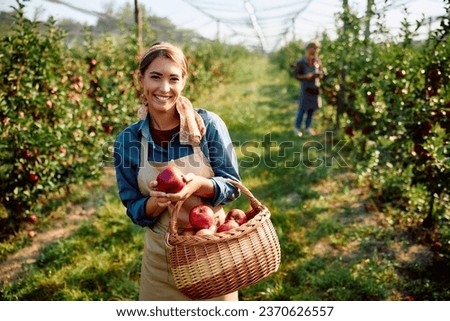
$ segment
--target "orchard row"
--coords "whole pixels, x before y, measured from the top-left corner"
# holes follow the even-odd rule
[[[320,53],[325,69],[325,76],[322,88],[322,95],[327,105],[335,109],[335,126],[343,131],[352,144],[353,161],[362,181],[373,190],[374,197],[380,207],[391,203],[402,211],[405,219],[429,227],[441,224],[448,226],[450,197],[450,60],[449,15],[440,17],[440,25],[436,30],[429,32],[428,39],[415,41],[415,33],[422,25],[412,26],[406,20],[402,22],[401,34],[397,38],[390,37],[380,40],[383,30],[382,26],[368,37],[365,22],[350,12],[345,12],[338,18],[337,39],[332,40],[326,36],[322,36]],[[295,54],[303,49],[297,43],[291,43],[271,58],[277,64],[287,66],[296,60]],[[447,3],[447,13],[450,8]]]

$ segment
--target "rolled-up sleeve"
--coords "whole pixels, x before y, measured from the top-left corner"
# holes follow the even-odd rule
[[[207,130],[205,140],[202,149],[209,160],[215,176],[211,178],[213,182],[215,190],[215,194],[214,197],[208,200],[212,206],[216,206],[220,204],[226,204],[236,199],[240,194],[238,189],[232,184],[227,182],[226,179],[230,179],[236,181],[240,181],[237,158],[234,149],[228,129],[222,119],[214,113],[208,112],[207,115]]]
[[[142,195],[138,188],[137,178],[139,169],[140,145],[140,141],[136,135],[131,132],[133,131],[124,130],[117,138],[114,145],[114,160],[119,197],[126,208],[126,212],[127,214],[135,224],[142,226],[148,226],[152,227],[158,218],[150,218],[146,216],[145,211],[146,202],[149,198],[148,196]]]

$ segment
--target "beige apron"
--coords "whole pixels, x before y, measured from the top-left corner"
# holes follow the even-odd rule
[[[168,250],[165,239],[170,220],[169,208],[163,212],[155,225],[152,229],[148,228],[146,230],[143,256],[142,261],[139,300],[165,301],[186,300],[191,300],[176,288],[170,269],[170,265],[168,255]],[[148,162],[148,142],[146,138],[142,136],[141,145],[141,152],[140,169],[138,175],[138,182],[140,191],[144,195],[149,195],[150,189],[148,185],[150,181],[155,180],[157,176],[168,164],[168,162]],[[193,154],[181,158],[173,161],[176,166],[185,174],[192,173],[196,175],[211,178],[214,174],[209,163],[205,157],[199,146],[195,146]],[[185,227],[189,220],[188,217],[189,210],[194,206],[202,202],[200,197],[192,196],[184,202],[179,213],[177,225],[180,228]],[[211,300],[222,300],[227,301],[238,300],[238,291],[225,295]],[[225,215],[222,206],[218,206],[213,209],[216,214],[216,221],[223,222]]]

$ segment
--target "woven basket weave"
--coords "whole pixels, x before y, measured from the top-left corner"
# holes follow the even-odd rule
[[[267,207],[261,204],[246,187],[236,181],[228,180],[245,194],[249,200],[252,208],[257,212],[255,217],[237,228],[224,232],[205,235],[182,236],[177,233],[176,221],[179,208],[182,204],[177,204],[172,216],[167,237],[167,244],[170,250],[170,260],[171,270],[176,286],[184,295],[194,300],[202,300],[209,299],[230,293],[255,283],[267,277],[278,270],[281,256],[278,238],[270,219],[270,213]]]

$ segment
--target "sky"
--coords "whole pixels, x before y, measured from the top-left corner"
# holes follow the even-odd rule
[[[341,10],[343,0],[189,0],[140,0],[150,14],[168,18],[178,27],[195,30],[205,37],[231,43],[240,43],[251,46],[259,46],[269,52],[292,40],[301,40],[305,42],[315,39],[325,30],[332,37],[335,31],[335,14]],[[445,15],[444,0],[388,0],[389,7],[385,12],[386,23],[392,35],[398,34],[401,22],[404,17],[404,11],[407,7],[409,21],[413,22],[423,16],[427,18]],[[88,14],[72,9],[65,5],[55,3],[50,0],[32,0],[27,3],[26,12],[30,18],[37,17],[44,20],[50,15],[57,19],[70,18],[86,24],[95,24],[97,19],[96,14]],[[107,6],[111,6],[115,11],[127,3],[134,6],[134,0],[61,0],[84,10],[95,12],[104,12]],[[362,15],[365,11],[366,0],[361,1],[349,0],[350,7]],[[8,11],[16,4],[14,0],[0,0],[0,11]],[[386,0],[375,0],[377,10],[381,9]],[[428,32],[428,26],[419,30],[423,36]],[[431,29],[436,27],[438,23],[432,23]]]

